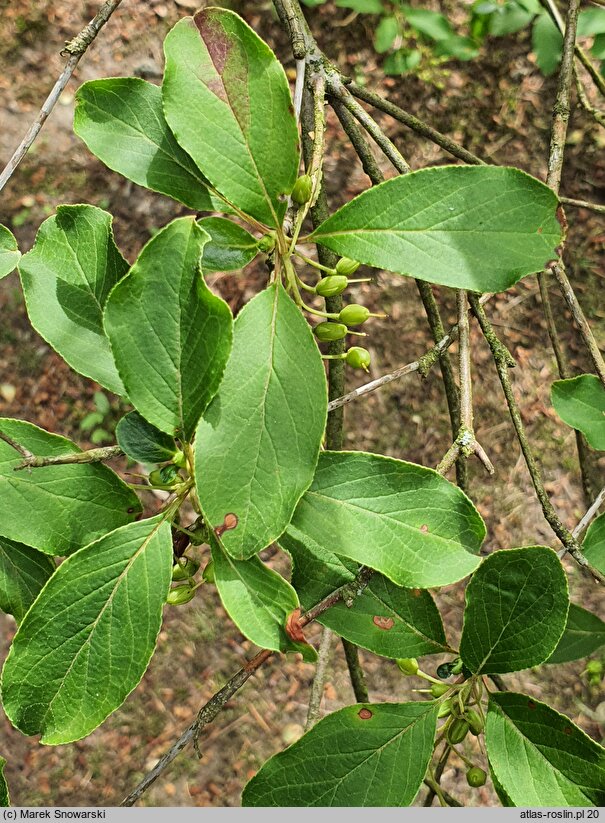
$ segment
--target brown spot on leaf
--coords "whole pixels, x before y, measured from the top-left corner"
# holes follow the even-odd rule
[[[530,700],[529,700],[527,704],[527,708],[532,711],[536,709],[536,705],[534,701]]]
[[[419,598],[422,594],[422,590],[417,588],[411,590],[412,595],[417,598],[418,596]]]
[[[225,517],[222,525],[215,527],[214,531],[216,535],[220,538],[224,532],[232,530],[236,528],[239,521],[237,516],[233,513],[227,513]]]
[[[394,622],[393,618],[376,615],[372,619],[374,624],[379,628],[383,630],[390,630],[394,626]]]
[[[285,629],[286,633],[293,641],[307,643],[302,626],[300,624],[301,609],[298,608],[289,614],[286,620]]]
[[[420,526],[420,531],[424,533],[428,533],[429,529],[428,525],[426,524],[424,524]]]
[[[127,513],[130,514],[134,513],[136,509],[134,508],[136,507],[130,507],[127,509]]]
[[[202,39],[207,49],[215,68],[219,74],[223,73],[228,54],[230,44],[227,36],[219,20],[214,17],[216,10],[201,10],[194,15],[193,20],[200,33]]]
[[[566,735],[571,735],[572,733],[572,729],[570,726],[566,726],[565,728],[564,726],[563,733]]]
[[[537,230],[537,234],[541,235],[543,232],[543,228],[541,225]]]
[[[365,720],[372,718],[373,714],[370,710],[366,708],[362,708],[358,713],[358,715],[360,719]]]

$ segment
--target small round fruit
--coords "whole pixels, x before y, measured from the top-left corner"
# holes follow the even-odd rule
[[[347,257],[344,257],[339,259],[336,265],[336,270],[337,274],[342,275],[349,277],[359,268],[360,264],[359,262]]]
[[[468,722],[471,733],[475,736],[480,735],[484,729],[484,723],[480,714],[475,709],[469,709],[464,712],[464,717]]]
[[[370,316],[370,311],[364,306],[356,304],[351,304],[344,307],[341,311],[338,318],[339,322],[343,323],[348,326],[355,326],[362,325]]]
[[[330,342],[339,340],[344,338],[348,332],[347,326],[340,323],[334,323],[326,321],[318,324],[313,330],[315,335],[320,342]]]
[[[199,568],[199,562],[187,557],[182,557],[173,565],[172,578],[173,581],[181,581],[186,580],[194,576]]]
[[[448,741],[452,746],[462,742],[468,734],[469,728],[468,722],[463,718],[455,718],[448,728],[446,736]]]
[[[291,193],[291,198],[293,202],[300,206],[304,205],[306,203],[311,199],[313,186],[311,177],[308,175],[303,175],[297,179]]]
[[[466,774],[466,778],[469,785],[476,788],[483,786],[486,782],[487,776],[486,772],[480,767],[475,766],[468,769]]]
[[[416,658],[404,658],[398,659],[396,661],[398,667],[402,673],[409,676],[417,674],[419,667],[418,663]]]
[[[315,289],[317,294],[323,297],[328,297],[335,296],[343,292],[347,287],[349,282],[347,277],[342,275],[330,275],[320,280]]]
[[[451,687],[447,684],[437,683],[433,683],[430,690],[432,696],[436,698],[440,697],[450,690]]]
[[[362,347],[353,347],[348,350],[345,358],[348,365],[354,368],[359,368],[368,371],[371,360],[371,356],[369,351]]]
[[[171,605],[182,605],[192,600],[195,595],[196,590],[187,584],[183,584],[172,588],[168,593],[166,602]]]

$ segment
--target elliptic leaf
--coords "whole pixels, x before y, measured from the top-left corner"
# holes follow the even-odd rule
[[[547,12],[543,10],[534,21],[532,29],[532,48],[536,57],[536,62],[540,70],[544,75],[549,76],[555,72],[560,62],[562,54],[563,37]]]
[[[141,511],[141,506],[135,493],[110,469],[100,464],[64,464],[25,470],[14,471],[23,461],[22,454],[0,439],[0,535],[12,540],[24,543],[52,555],[64,555],[72,553],[104,534],[135,519]],[[0,422],[0,430],[33,454],[41,457],[58,456],[81,451],[76,445],[65,438],[50,434],[27,422],[3,418]]]
[[[74,131],[106,166],[140,185],[169,196],[198,211],[213,211],[216,207],[208,192],[202,175],[196,165],[176,141],[164,118],[161,89],[140,78],[129,77],[96,80],[85,83],[77,90],[74,123]]]
[[[49,556],[28,546],[0,537],[0,608],[3,612],[13,615],[18,624],[56,568],[55,564]]]
[[[274,284],[253,298],[240,313],[235,323],[233,349],[220,390],[200,422],[196,437],[196,484],[202,507],[211,526],[220,526],[228,513],[237,516],[237,526],[223,535],[223,545],[233,557],[244,559],[252,556],[275,540],[285,529],[301,496],[312,480],[325,425],[327,405],[325,372],[319,352],[308,323],[280,284]]]
[[[597,376],[590,374],[584,374],[570,379],[554,381],[551,391],[551,399],[556,412],[567,425],[582,432],[592,447],[598,450],[605,450],[605,388]]]
[[[297,594],[290,584],[280,575],[267,566],[256,556],[246,560],[235,560],[223,548],[220,541],[210,533],[210,543],[216,584],[223,606],[242,634],[260,647],[285,652],[302,652],[304,657],[311,661],[317,658],[315,651],[310,645],[292,640],[286,632],[287,619],[299,606]]]
[[[112,216],[92,205],[59,206],[56,215],[49,218],[40,226],[33,249],[22,257],[19,268],[28,314],[33,327],[76,371],[98,382],[116,394],[124,394],[124,389],[117,372],[102,322],[103,311],[109,292],[128,270],[128,265],[115,245],[111,224]]]
[[[0,757],[0,807],[6,807],[10,806],[10,802],[8,786],[4,774],[4,768],[6,764],[6,760]]]
[[[587,531],[582,544],[582,550],[586,557],[596,568],[605,573],[605,513],[603,513],[592,522]]]
[[[25,617],[15,637],[2,674],[2,691],[4,707],[10,721],[26,735],[40,734],[42,744],[59,744],[71,742],[87,735],[124,701],[143,676],[154,650],[161,623],[163,606],[170,586],[172,563],[172,545],[170,525],[159,516],[124,526],[83,548],[61,564]]]
[[[285,214],[287,197],[295,182],[299,168],[298,134],[287,80],[283,69],[271,50],[239,16],[225,9],[208,8],[179,21],[165,39],[166,65],[163,86],[164,109],[167,121],[180,145],[188,152],[205,176],[219,192],[240,209],[268,226],[279,227]]]
[[[350,606],[340,601],[318,617],[318,621],[346,639],[377,654],[392,658],[415,657],[447,651],[448,647],[440,614],[429,592],[424,590],[400,588],[376,571],[364,591],[355,597]],[[305,610],[321,600],[332,591],[354,580],[359,566],[353,562],[340,559],[328,549],[314,545],[312,550],[286,533],[279,538],[279,544],[292,556],[294,568],[292,582]]]
[[[258,241],[248,232],[240,226],[230,220],[219,217],[208,217],[198,221],[198,225],[209,234],[210,240],[205,244],[203,252],[202,267],[205,272],[225,272],[239,270],[245,267],[258,254]]]
[[[16,268],[21,256],[16,239],[6,226],[0,225],[0,279],[4,278]]]
[[[460,654],[466,666],[474,673],[501,673],[517,671],[534,666],[548,659],[556,647],[565,628],[569,604],[567,580],[557,554],[547,547],[536,546],[495,552],[485,559],[467,586],[463,631],[460,646]]]
[[[359,452],[322,452],[312,484],[301,500],[288,527],[288,534],[304,543],[314,552],[327,548],[336,555],[349,558],[379,571],[400,586],[427,588],[456,582],[475,570],[481,561],[477,554],[485,535],[485,525],[472,503],[458,488],[431,469],[387,457]]]
[[[158,429],[146,420],[138,413],[134,411],[125,415],[119,422],[116,428],[116,439],[118,444],[130,459],[145,464],[152,464],[170,461],[178,449],[173,438]]]
[[[603,805],[605,801],[605,750],[568,719],[545,704],[523,694],[508,692],[490,694],[485,739],[490,764],[500,784],[515,806],[542,807]]]
[[[438,706],[433,700],[399,704],[391,703],[348,706],[325,717],[292,746],[271,758],[249,782],[243,791],[242,806],[390,807],[411,805],[421,785],[433,750]]]
[[[492,166],[444,166],[425,169],[389,180],[364,192],[346,204],[317,228],[310,237],[339,254],[351,257],[363,263],[439,284],[482,292],[505,290],[526,275],[543,269],[558,253],[562,230],[556,216],[558,200],[548,187],[518,169]]]
[[[130,400],[142,416],[158,428],[171,435],[178,433],[186,439],[191,437],[201,415],[218,389],[231,348],[232,324],[231,313],[226,303],[210,291],[203,280],[200,269],[202,249],[209,236],[196,224],[194,217],[183,217],[173,221],[154,236],[143,249],[127,276],[113,290],[107,302],[104,321],[118,368]]]
[[[580,659],[589,656],[605,644],[605,623],[595,614],[571,602],[565,630],[555,650],[546,662],[551,663],[561,663]]]

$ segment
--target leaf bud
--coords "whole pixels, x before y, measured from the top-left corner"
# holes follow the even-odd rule
[[[353,368],[361,368],[368,372],[371,359],[370,353],[367,349],[360,347],[351,347],[346,354],[346,363]]]
[[[192,600],[195,595],[196,590],[188,584],[182,584],[171,589],[168,594],[166,602],[171,605],[182,605]]]
[[[462,742],[466,736],[469,730],[469,723],[463,718],[455,718],[449,726],[446,734],[447,740],[452,746]]]
[[[357,326],[363,324],[370,316],[370,311],[364,306],[356,304],[351,304],[344,307],[341,311],[338,318],[339,322],[346,324],[348,326]]]
[[[464,717],[468,722],[471,733],[475,736],[480,735],[484,729],[484,723],[480,714],[475,709],[469,709],[464,712]]]
[[[341,275],[330,275],[323,278],[317,285],[315,290],[318,295],[325,297],[335,296],[343,292],[348,287],[348,277]]]
[[[186,580],[194,576],[199,568],[199,562],[187,557],[183,556],[174,564],[172,574],[172,581],[179,581]]]
[[[397,665],[401,672],[407,676],[411,676],[417,674],[419,667],[418,663],[416,658],[402,658],[396,660]]]
[[[348,331],[347,326],[340,323],[334,323],[326,321],[318,324],[313,330],[315,335],[319,341],[326,342],[336,341],[344,338]]]
[[[477,788],[482,786],[486,783],[487,775],[485,771],[479,767],[476,766],[469,768],[466,774],[466,778],[469,785]]]
[[[336,266],[336,270],[337,274],[342,275],[349,277],[359,268],[360,264],[359,262],[354,260],[347,257],[343,257],[338,260]]]
[[[311,199],[313,186],[312,180],[310,176],[306,174],[298,178],[295,183],[291,193],[291,198],[294,203],[301,206],[308,202]]]

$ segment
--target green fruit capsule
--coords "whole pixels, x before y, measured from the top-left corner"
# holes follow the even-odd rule
[[[173,488],[178,482],[178,476],[174,477],[170,480],[165,479],[164,469],[156,469],[150,473],[148,478],[150,485],[163,488]]]
[[[311,177],[308,175],[303,175],[297,179],[291,193],[291,198],[293,202],[300,206],[304,205],[306,203],[311,199],[313,186]]]
[[[353,368],[359,368],[368,371],[371,360],[371,356],[369,351],[362,347],[353,347],[347,351],[345,360],[347,364]]]
[[[409,676],[417,674],[419,667],[418,663],[416,658],[404,658],[398,659],[396,661],[398,667],[402,673]]]
[[[195,589],[187,584],[183,584],[172,588],[168,593],[166,602],[171,605],[182,605],[192,600],[196,593]]]
[[[337,274],[342,275],[349,277],[359,268],[360,264],[359,262],[354,260],[347,257],[342,257],[344,258],[340,258],[336,265],[336,270]]]
[[[469,730],[469,723],[463,718],[456,718],[451,723],[447,731],[447,740],[451,745],[455,745],[463,741]]]
[[[162,467],[159,471],[162,479],[162,483],[166,485],[174,485],[179,479],[179,468],[174,463],[170,463]]]
[[[316,293],[321,296],[326,297],[336,296],[344,291],[347,287],[349,282],[347,277],[342,275],[330,275],[324,278],[316,285]]]
[[[183,452],[179,450],[175,454],[172,459],[172,462],[179,468],[183,469],[187,468],[187,461],[185,456]]]
[[[452,710],[453,698],[448,698],[442,702],[439,708],[437,717],[442,718],[450,715]]]
[[[347,326],[340,323],[334,323],[326,321],[318,324],[313,330],[315,335],[319,341],[326,342],[336,341],[344,338],[348,332]]]
[[[443,684],[439,683],[440,684],[432,684],[430,691],[433,697],[437,698],[440,697],[450,690],[451,687],[447,684]]]
[[[464,713],[464,717],[467,721],[471,732],[474,736],[480,735],[484,729],[484,723],[482,717],[476,710],[469,709]]]
[[[487,775],[485,771],[479,767],[474,766],[469,769],[466,774],[466,778],[469,785],[477,788],[482,786],[486,783]]]
[[[356,304],[351,304],[344,307],[341,311],[338,318],[339,322],[343,323],[348,326],[357,326],[363,324],[370,316],[370,311],[364,306]]]
[[[215,578],[214,561],[210,560],[202,572],[202,576],[205,581],[211,584],[215,584]]]
[[[172,578],[173,581],[181,581],[186,580],[194,576],[199,568],[199,562],[187,557],[182,557],[173,565]]]

